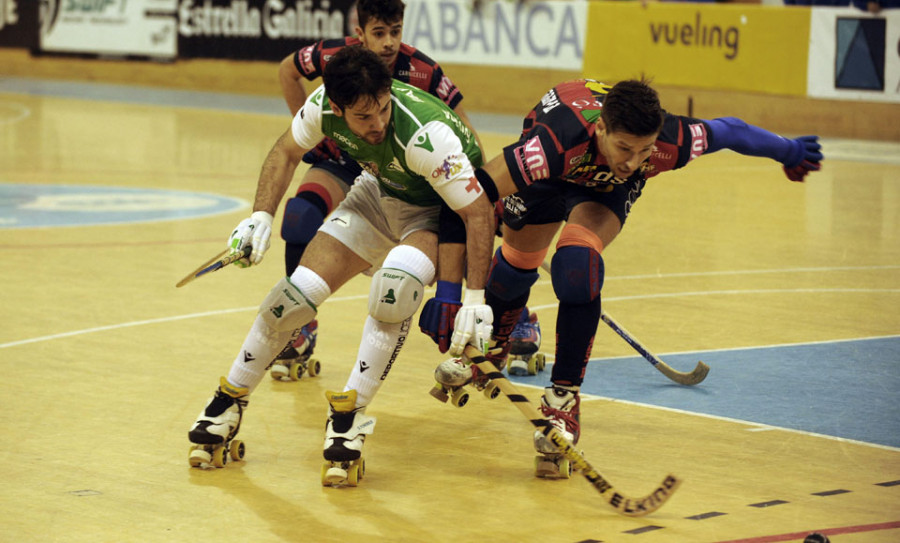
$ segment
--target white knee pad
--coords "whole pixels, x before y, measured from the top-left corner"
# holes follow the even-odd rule
[[[288,278],[284,277],[280,280],[263,301],[259,310],[260,315],[271,329],[277,332],[292,331],[311,321],[315,318],[317,310],[298,288],[290,282]]]
[[[383,266],[373,275],[369,297],[368,310],[369,314],[378,321],[388,323],[400,323],[413,316],[421,303],[424,293],[424,285],[430,283],[434,276],[434,265],[424,253],[410,246],[401,246],[393,248],[385,259]]]

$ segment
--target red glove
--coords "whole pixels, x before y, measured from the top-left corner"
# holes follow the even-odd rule
[[[794,160],[791,166],[785,164],[783,168],[787,177],[792,181],[799,182],[803,182],[806,176],[812,171],[818,171],[822,168],[820,162],[824,158],[821,152],[821,146],[818,142],[818,136],[803,136],[793,140],[797,148],[795,153],[793,153]]]

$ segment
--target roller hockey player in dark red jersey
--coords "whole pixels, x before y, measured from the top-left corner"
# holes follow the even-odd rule
[[[483,186],[495,185],[504,202],[503,244],[495,254],[486,291],[486,300],[494,315],[493,359],[502,360],[510,338],[503,333],[518,319],[553,239],[563,224],[551,263],[552,284],[559,303],[556,328],[557,344],[551,382],[542,399],[542,410],[573,443],[579,438],[579,387],[583,381],[601,311],[601,293],[605,271],[601,252],[617,237],[648,179],[667,171],[682,168],[701,155],[727,148],[745,155],[767,157],[781,163],[789,180],[802,181],[809,172],[819,170],[823,157],[817,135],[787,139],[732,117],[705,120],[669,114],[662,109],[655,91],[643,81],[623,81],[611,87],[589,79],[565,82],[551,89],[524,119],[522,137],[475,173]],[[472,378],[473,368],[448,359],[435,371],[443,385],[454,386]],[[534,446],[545,458],[537,462],[539,476],[565,476],[554,469],[554,448],[537,432]]]
[[[435,61],[415,48],[402,42],[404,3],[400,0],[360,0],[357,5],[358,25],[355,36],[320,41],[294,52],[282,61],[279,68],[279,78],[284,98],[293,116],[302,107],[308,97],[302,79],[312,81],[321,77],[325,66],[337,51],[349,45],[362,45],[376,53],[392,71],[392,77],[426,91],[442,100],[472,129],[469,119],[460,104],[464,96]],[[342,201],[357,177],[362,173],[360,166],[327,138],[305,156],[303,161],[311,165],[303,177],[296,195],[286,203],[281,231],[285,244],[285,268],[288,275],[293,272],[308,244],[329,213]],[[317,320],[303,328],[293,347],[284,353],[271,368],[272,378],[296,380],[308,366],[308,373],[313,376],[320,364],[310,358],[317,339]],[[272,218],[261,214],[258,219],[264,227],[271,227]],[[448,216],[455,217],[455,213],[447,209]]]

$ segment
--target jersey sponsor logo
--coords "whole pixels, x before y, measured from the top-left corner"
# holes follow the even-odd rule
[[[443,76],[437,88],[437,93],[439,97],[446,101],[448,97],[454,89],[454,86],[450,79],[446,76]]]
[[[414,147],[422,148],[429,152],[433,152],[434,149],[430,141],[430,137],[428,133],[424,133],[419,135],[414,143]]]
[[[426,79],[429,76],[425,73],[420,71],[416,71],[411,66],[410,70],[399,70],[398,74],[401,78],[405,78],[409,81],[412,81],[413,79],[422,80]]]
[[[547,179],[550,175],[548,161],[540,140],[538,136],[534,136],[523,145],[516,148],[514,152],[522,175],[529,183],[542,179]]]
[[[591,100],[582,98],[582,99],[571,100],[570,104],[574,107],[580,109],[590,108],[597,109],[602,107],[602,103],[596,100]]]
[[[315,69],[312,59],[312,55],[314,47],[314,45],[310,45],[300,50],[299,55],[300,60],[303,68],[306,74],[313,73]]]
[[[541,99],[541,103],[544,107],[543,108],[543,113],[547,113],[553,109],[560,105],[559,97],[555,89],[550,89]]]
[[[434,179],[441,177],[448,180],[456,176],[463,168],[463,164],[459,156],[452,154],[444,158],[441,165],[436,168],[431,174]]]
[[[520,218],[527,210],[523,200],[518,195],[512,195],[503,199],[504,212]]]
[[[338,132],[332,132],[331,137],[332,139],[340,141],[343,144],[352,149],[357,150],[360,148],[352,142],[344,135]]]
[[[692,160],[702,155],[708,147],[705,125],[698,123],[689,125],[689,129],[691,134],[691,151],[689,160]]]

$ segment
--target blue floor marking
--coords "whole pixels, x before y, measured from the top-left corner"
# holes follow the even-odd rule
[[[226,213],[247,207],[249,203],[245,200],[213,194],[186,191],[104,186],[58,185],[0,183],[0,229],[43,227],[80,226],[151,222],[202,217]]]
[[[589,394],[717,416],[900,448],[900,336],[882,338],[667,355],[657,355],[668,364],[679,371],[691,371],[700,359],[712,367],[705,381],[693,387],[678,385],[670,381],[641,357],[628,357],[591,360],[581,391]],[[514,382],[538,386],[549,386],[551,365],[537,376],[513,377]]]

